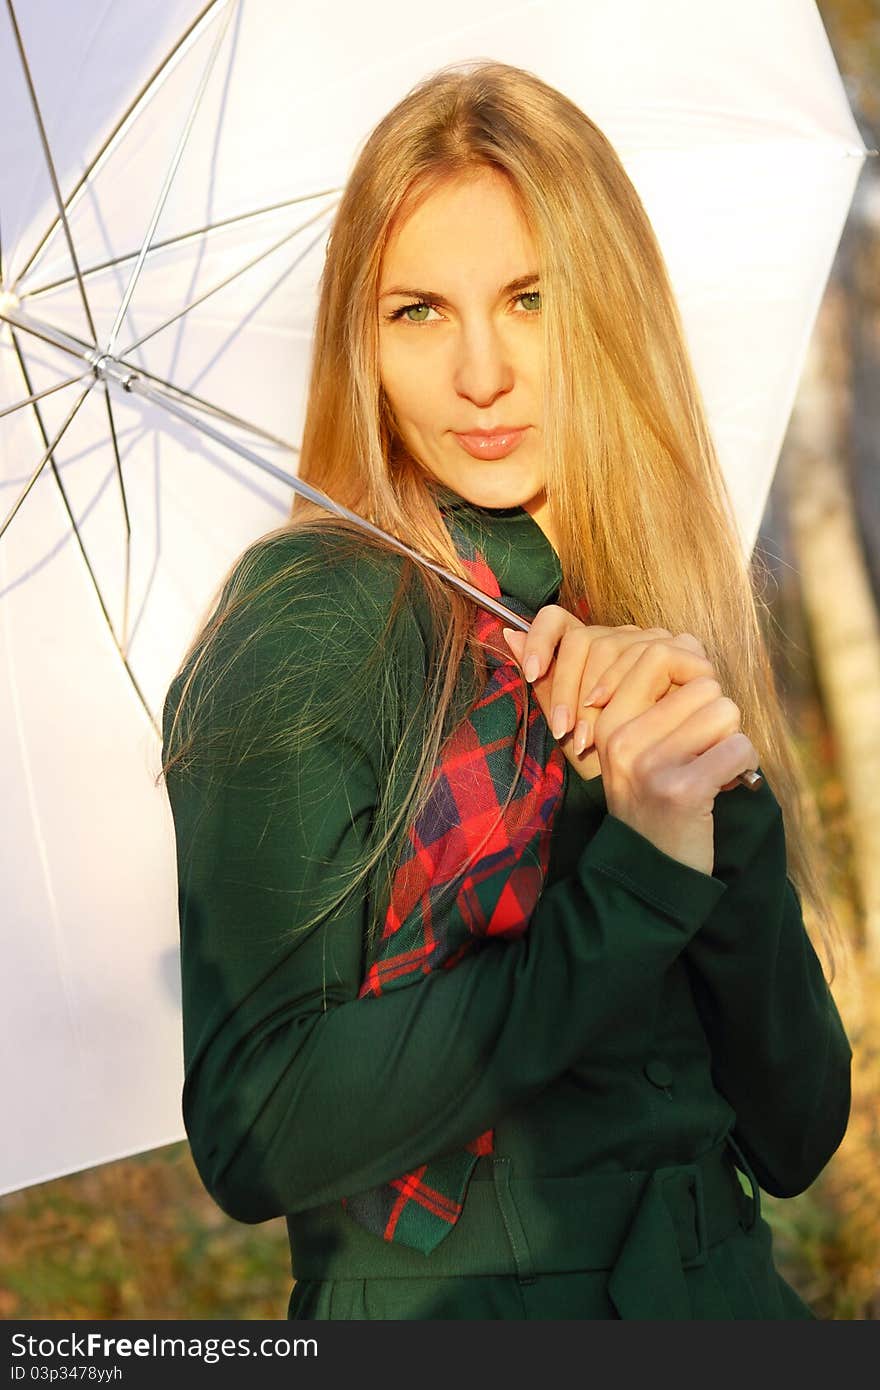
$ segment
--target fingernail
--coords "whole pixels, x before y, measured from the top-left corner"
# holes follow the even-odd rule
[[[540,657],[533,651],[526,660],[524,670],[527,681],[532,682],[538,677],[540,670]]]
[[[588,697],[583,703],[585,707],[590,706],[606,698],[608,693],[607,688],[600,684],[595,687]]]
[[[585,721],[579,721],[575,729],[573,736],[573,745],[575,753],[580,754],[584,752],[587,745],[589,734],[589,724]]]
[[[564,705],[558,705],[553,709],[552,720],[552,731],[555,738],[559,739],[564,736],[567,731],[570,720],[570,713],[568,707]]]
[[[526,635],[514,629],[503,627],[502,630],[502,634],[508,645],[515,644],[518,639],[522,638]]]

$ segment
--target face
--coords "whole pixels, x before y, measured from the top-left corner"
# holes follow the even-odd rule
[[[386,249],[380,274],[378,307],[381,381],[408,453],[427,471],[468,500],[485,507],[524,506],[550,534],[545,497],[541,409],[542,337],[537,255],[532,238],[505,177],[489,169],[444,182],[400,222]],[[483,437],[460,438],[477,430]]]

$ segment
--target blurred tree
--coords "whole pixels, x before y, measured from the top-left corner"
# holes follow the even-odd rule
[[[880,623],[857,521],[846,457],[847,424],[851,413],[846,289],[834,280],[825,296],[809,352],[789,432],[792,465],[785,472],[794,549],[822,697],[849,806],[855,876],[860,900],[867,965],[880,970]]]
[[[878,148],[877,134],[880,129],[880,86],[877,81],[880,70],[880,5],[877,0],[817,0],[817,8],[826,30],[866,144]]]
[[[880,361],[880,158],[871,157],[865,162],[835,266],[835,275],[845,290],[846,331],[849,339],[849,420],[843,428],[857,524],[861,536],[875,603],[880,604]],[[869,150],[880,150],[880,0],[818,0],[817,7],[830,41],[862,137]]]

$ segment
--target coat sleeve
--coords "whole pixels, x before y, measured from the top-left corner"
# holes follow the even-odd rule
[[[285,759],[253,757],[209,795],[196,778],[172,770],[166,779],[177,844],[185,1069],[183,1112],[194,1160],[208,1190],[228,1215],[253,1223],[358,1193],[473,1140],[512,1106],[533,1096],[582,1055],[599,1033],[636,1014],[650,1019],[666,971],[727,890],[723,882],[672,859],[614,816],[606,816],[570,874],[544,890],[525,936],[512,942],[485,941],[455,965],[378,996],[359,999],[368,899],[358,892],[311,930],[300,930],[328,876],[344,874],[365,848],[384,773],[380,745],[389,735],[368,699]],[[279,722],[290,698],[320,711],[332,689],[350,685],[374,649],[382,626],[352,575],[333,565],[326,567],[323,594],[295,590],[284,601],[283,642],[273,632],[274,617],[252,606],[242,616],[236,638],[247,655],[213,683],[212,708],[222,724],[226,708],[258,708],[293,637],[300,645],[299,680],[268,704]],[[424,642],[407,611],[384,666],[401,685],[404,726],[424,688]],[[173,683],[165,707],[166,732],[178,686]]]
[[[804,1191],[814,1180],[842,1141],[849,1118],[851,1048],[837,1009],[804,926],[800,899],[788,874],[782,811],[766,779],[756,793],[740,786],[716,798],[714,876],[728,884],[726,893],[684,952],[697,1005],[712,1052],[714,1082],[736,1112],[734,1134],[762,1187],[774,1196],[789,1197]]]

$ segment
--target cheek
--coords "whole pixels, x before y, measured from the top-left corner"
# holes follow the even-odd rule
[[[391,346],[380,346],[379,361],[380,380],[389,401],[396,407],[406,399],[409,387],[405,358]]]
[[[381,350],[379,365],[381,383],[391,406],[401,423],[417,427],[429,424],[435,413],[437,393],[430,373],[426,373],[423,363],[419,362],[417,353],[400,351],[389,348]]]

